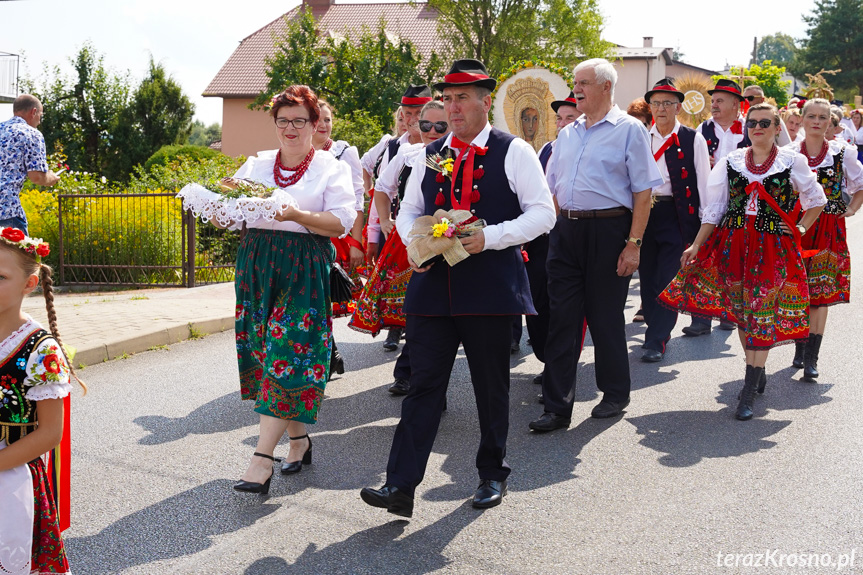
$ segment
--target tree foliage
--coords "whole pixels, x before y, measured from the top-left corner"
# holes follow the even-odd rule
[[[795,40],[789,35],[779,32],[775,34],[764,36],[757,46],[757,61],[771,60],[775,65],[788,68],[793,62],[798,50]]]
[[[808,37],[803,40],[797,59],[791,67],[795,76],[802,76],[807,73],[814,74],[823,69],[842,69],[831,81],[833,88],[844,89],[855,88],[859,93],[863,93],[863,0],[816,0],[815,8],[811,14],[803,17],[808,25],[807,33]]]
[[[744,70],[744,75],[754,77],[756,80],[746,80],[742,88],[749,85],[758,85],[763,89],[766,98],[773,98],[778,106],[783,106],[787,104],[789,97],[787,90],[791,84],[791,80],[783,80],[781,79],[785,72],[785,68],[774,65],[770,60],[766,60],[760,65],[754,65]],[[736,67],[731,67],[729,76],[721,75],[712,76],[713,83],[720,79],[734,79],[734,76],[740,76],[741,69]]]
[[[319,36],[311,10],[303,10],[297,18],[286,22],[287,28],[284,34],[276,40],[275,53],[266,59],[268,83],[267,89],[257,97],[251,106],[261,107],[267,104],[272,96],[292,84],[306,84],[340,111],[350,115],[363,111],[380,126],[391,126],[394,107],[409,84],[429,83],[439,76],[443,63],[434,53],[426,63],[410,42],[389,37],[385,29],[386,23],[382,20],[375,31],[364,28],[354,34]]]
[[[151,61],[148,75],[136,86],[129,72],[115,73],[105,67],[103,57],[89,43],[85,43],[74,58],[70,59],[74,72],[70,77],[58,66],[44,66],[40,80],[24,79],[22,83],[25,90],[39,97],[46,111],[40,128],[45,138],[48,152],[52,153],[61,146],[67,157],[67,162],[72,170],[99,173],[116,180],[127,180],[133,166],[143,162],[162,145],[183,142],[187,137],[194,106],[160,64]]]
[[[568,65],[585,58],[608,56],[613,45],[601,39],[602,19],[596,0],[429,0],[429,6],[439,11],[439,34],[452,49],[447,55],[454,58],[476,58],[484,63],[492,76],[496,76],[516,60],[543,59]]]
[[[221,125],[218,123],[213,123],[208,126],[199,120],[195,120],[192,124],[189,136],[189,144],[199,146],[208,146],[214,142],[221,139]]]

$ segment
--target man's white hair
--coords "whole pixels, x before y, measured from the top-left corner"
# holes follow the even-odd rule
[[[573,76],[580,70],[591,68],[594,69],[597,82],[611,82],[611,98],[614,99],[614,91],[618,77],[617,71],[614,67],[608,60],[601,58],[592,58],[579,63],[573,70]]]

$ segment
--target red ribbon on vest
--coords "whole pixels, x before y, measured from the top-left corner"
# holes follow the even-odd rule
[[[734,121],[730,128],[731,133],[736,134],[742,134],[742,123],[739,119]]]
[[[761,182],[751,182],[744,190],[751,195],[753,191],[757,191],[759,197],[765,201],[780,217],[792,232],[794,242],[804,259],[817,254],[819,250],[802,250],[802,237],[796,223],[801,210],[801,205],[798,199],[793,211],[789,214],[783,211],[775,200],[766,190]]]
[[[677,133],[673,133],[666,141],[656,153],[654,153],[654,158],[657,162],[661,156],[673,145],[680,147],[680,145]]]
[[[451,201],[453,209],[470,210],[472,199],[474,175],[474,159],[476,155],[484,156],[488,149],[487,147],[482,147],[466,144],[453,135],[450,143],[450,147],[460,150],[454,164],[451,180]],[[457,175],[462,162],[464,162],[464,169],[462,173],[461,201],[457,202],[455,194],[455,184]]]

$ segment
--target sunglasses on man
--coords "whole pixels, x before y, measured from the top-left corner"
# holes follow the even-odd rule
[[[767,119],[763,119],[761,120],[746,120],[745,125],[746,127],[751,129],[759,126],[764,129],[769,128],[775,121]]]
[[[744,96],[743,98],[749,102],[751,103],[751,102],[755,100],[753,99],[760,98],[763,96],[748,95],[750,96]]]
[[[425,120],[419,120],[419,127],[422,132],[430,132],[434,128],[437,133],[444,133],[448,130],[448,125],[447,121],[433,122]]]

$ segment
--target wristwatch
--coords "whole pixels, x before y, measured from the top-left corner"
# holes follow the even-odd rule
[[[635,244],[635,246],[640,248],[641,247],[643,242],[641,238],[632,237],[628,237],[627,242],[631,242],[631,243]]]
[[[805,235],[807,230],[805,226],[801,224],[799,224],[798,223],[797,228],[801,235]]]

